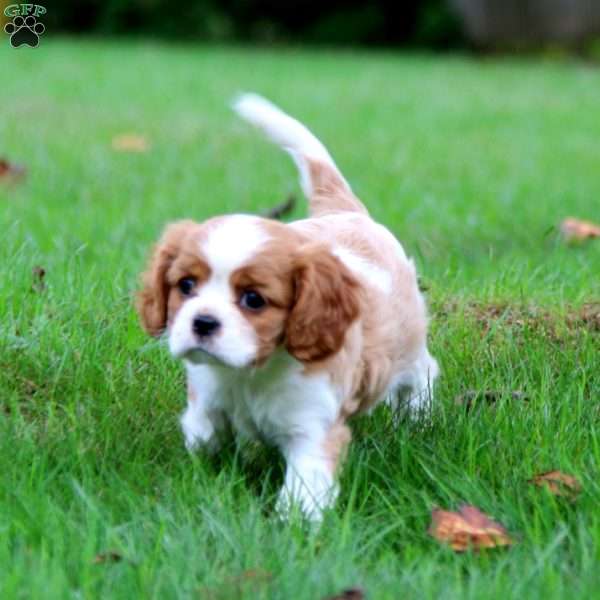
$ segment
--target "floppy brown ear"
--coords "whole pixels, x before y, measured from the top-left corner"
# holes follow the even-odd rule
[[[304,362],[311,362],[325,359],[339,350],[343,344],[346,331],[360,314],[361,286],[341,261],[325,248],[319,247],[300,254],[295,261],[294,268],[295,301],[286,325],[286,348],[294,357]]]
[[[166,279],[166,275],[172,263],[178,255],[182,240],[193,224],[191,221],[184,221],[168,225],[160,240],[152,252],[147,269],[142,275],[142,287],[137,296],[136,306],[143,327],[151,336],[158,336],[166,329],[167,319],[167,309],[169,289]]]

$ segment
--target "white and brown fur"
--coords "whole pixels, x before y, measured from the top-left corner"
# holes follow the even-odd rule
[[[231,427],[238,436],[263,439],[279,447],[288,465],[278,504],[279,511],[286,514],[294,503],[310,519],[318,519],[337,497],[336,472],[351,436],[346,419],[402,392],[413,411],[428,406],[438,367],[426,347],[427,321],[425,302],[418,288],[414,265],[390,231],[371,219],[365,206],[356,198],[325,148],[304,126],[261,97],[247,93],[236,102],[235,111],[291,154],[299,169],[302,186],[309,201],[310,218],[286,224],[247,215],[220,216],[199,224],[187,220],[169,225],[155,249],[137,302],[144,328],[155,337],[165,333],[173,356],[183,359],[187,370],[188,406],[180,420],[188,449],[219,450],[220,434]],[[209,315],[220,324],[214,335],[199,337],[191,328],[198,314]],[[248,289],[260,294],[267,302],[260,310],[249,310],[239,299]],[[177,284],[184,278],[193,278],[193,292],[183,295]]]

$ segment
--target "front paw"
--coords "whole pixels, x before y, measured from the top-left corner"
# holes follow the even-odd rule
[[[217,450],[217,441],[214,427],[208,418],[199,416],[192,411],[186,410],[181,419],[181,425],[186,449],[191,453],[196,452],[202,448],[212,453]]]
[[[280,492],[276,503],[275,510],[279,518],[283,520],[289,520],[297,510],[301,516],[312,523],[319,524],[323,519],[324,512],[334,506],[339,491],[338,484],[333,484],[326,490],[322,490],[318,492],[311,491],[305,486],[291,490],[287,487],[283,487]]]

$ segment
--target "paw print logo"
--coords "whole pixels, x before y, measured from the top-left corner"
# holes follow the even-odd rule
[[[35,16],[30,15],[25,18],[21,16],[15,16],[12,21],[6,24],[4,28],[5,32],[10,35],[10,43],[15,48],[25,45],[32,47],[37,47],[39,42],[39,36],[43,34],[45,30],[45,26],[40,22],[38,22]]]

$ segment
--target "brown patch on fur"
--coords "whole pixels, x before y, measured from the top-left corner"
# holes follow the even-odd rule
[[[247,289],[255,290],[267,300],[267,306],[259,311],[244,311],[244,315],[254,328],[260,343],[255,365],[261,365],[280,344],[285,343],[287,350],[299,360],[306,362],[322,361],[338,351],[343,346],[345,331],[358,316],[360,286],[344,265],[322,244],[306,244],[304,236],[280,223],[266,222],[263,224],[272,239],[249,263],[232,274],[231,283],[237,298]]]
[[[294,291],[292,275],[292,265],[293,243],[269,243],[262,252],[253,258],[251,263],[239,269],[232,274],[230,282],[232,286],[236,297],[241,297],[245,290],[253,290],[259,293],[267,301],[267,305],[259,311],[243,310],[244,317],[251,323],[255,330],[259,343],[259,348],[255,363],[261,365],[283,341],[286,321],[294,299]]]
[[[351,434],[350,430],[343,420],[338,420],[333,426],[324,440],[323,447],[328,465],[332,474],[335,474],[340,462],[344,459],[347,448],[351,440]]]
[[[301,249],[294,261],[293,275],[295,291],[295,301],[287,323],[285,340],[287,350],[300,361],[309,362],[322,360],[338,352],[343,345],[346,331],[359,316],[361,304],[361,286],[341,261],[334,256],[322,244]]]
[[[169,291],[167,307],[167,323],[171,323],[181,306],[189,297],[182,294],[177,286],[178,282],[185,277],[193,277],[196,281],[195,291],[209,279],[211,272],[210,268],[206,262],[198,256],[198,235],[194,235],[190,240],[183,244],[178,255],[171,265],[166,274],[166,282],[169,287]]]
[[[193,233],[197,231],[199,226],[191,221],[187,220],[168,225],[158,243],[155,247],[151,256],[148,267],[142,277],[142,290],[138,293],[136,306],[144,329],[151,335],[156,336],[160,335],[165,329],[170,312],[174,312],[180,303],[176,299],[172,286],[179,279],[174,279],[179,271],[183,272],[183,268],[176,267],[174,271],[170,271],[185,245],[191,243],[190,239]],[[172,302],[172,310],[168,307]],[[194,256],[191,252],[187,256]],[[196,255],[195,260],[199,261]]]
[[[321,216],[328,213],[343,211],[359,212],[367,215],[368,211],[359,199],[354,196],[344,181],[337,172],[325,163],[313,160],[307,158],[313,190],[310,200],[310,212],[311,216]]]

